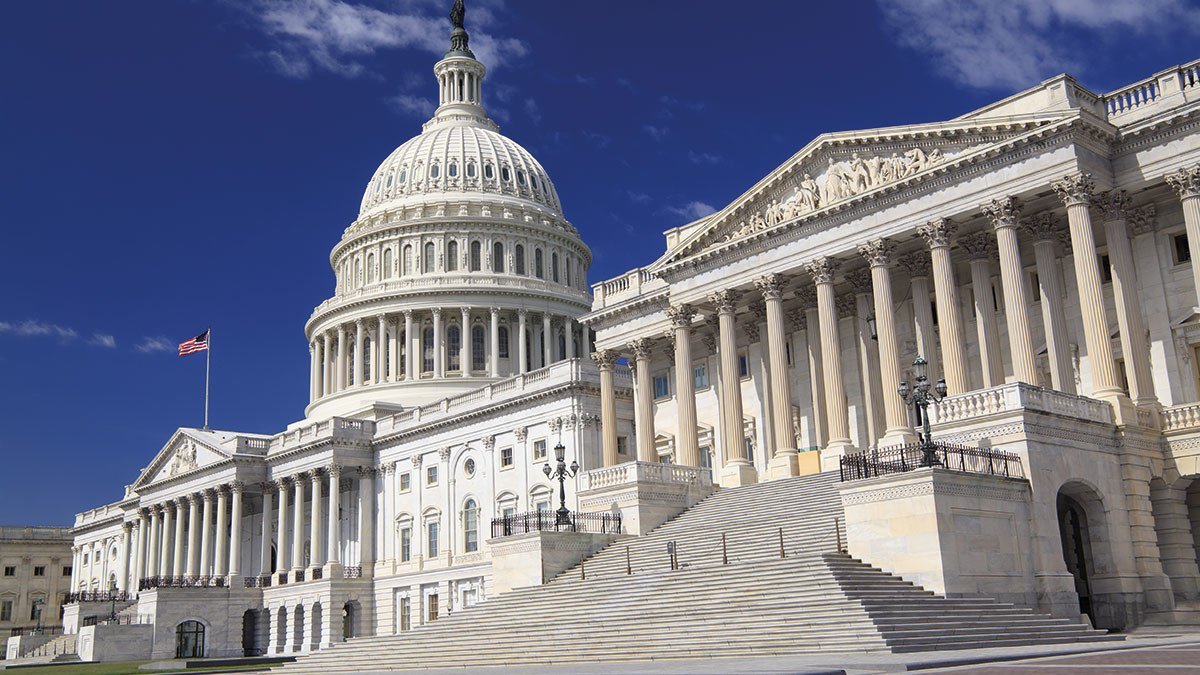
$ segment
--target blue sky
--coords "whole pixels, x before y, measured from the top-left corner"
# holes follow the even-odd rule
[[[213,326],[212,426],[270,433],[299,418],[307,399],[308,357],[302,327],[312,308],[333,292],[328,252],[354,217],[367,179],[393,148],[417,133],[436,96],[431,67],[447,46],[449,0],[285,0],[66,2],[13,0],[0,4],[0,289],[0,524],[68,524],[74,512],[117,499],[177,427],[201,424],[204,357],[176,358],[175,343]],[[489,111],[505,132],[536,154],[554,179],[567,214],[594,250],[593,283],[652,260],[663,251],[662,231],[720,207],[821,132],[946,120],[1066,70],[1101,93],[1199,56],[1197,9],[1175,0],[953,2],[652,1],[468,0],[467,22],[477,54],[491,69],[485,85]]]

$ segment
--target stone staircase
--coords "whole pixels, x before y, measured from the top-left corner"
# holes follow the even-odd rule
[[[286,672],[317,673],[440,667],[469,667],[777,655],[823,652],[911,651],[1048,644],[1116,639],[1082,625],[984,598],[943,598],[838,552],[836,476],[820,475],[720,491],[645,536],[613,545],[544,585],[520,589],[402,634],[354,639],[282,666]],[[667,552],[668,541],[674,543],[674,560]]]
[[[27,664],[76,662],[80,660],[77,654],[77,634],[64,634],[55,637],[51,640],[33,649],[18,659],[13,659],[9,664]]]

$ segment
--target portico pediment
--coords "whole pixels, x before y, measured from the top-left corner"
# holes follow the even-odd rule
[[[228,459],[232,455],[211,439],[205,437],[206,432],[180,428],[159,452],[134,485],[134,489],[193,472]]]
[[[931,177],[1003,151],[1015,142],[1036,138],[1066,122],[1079,119],[1078,110],[988,119],[977,119],[820,135],[745,193],[708,219],[703,228],[678,243],[658,264],[662,268],[695,255],[759,233],[832,214],[885,193],[919,184]]]

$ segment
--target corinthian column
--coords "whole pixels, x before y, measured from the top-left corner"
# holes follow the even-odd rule
[[[1140,407],[1157,408],[1159,404],[1154,392],[1145,324],[1138,295],[1135,265],[1128,230],[1128,199],[1124,191],[1116,190],[1098,195],[1094,202],[1105,228],[1110,262],[1113,274],[1113,295],[1130,394],[1134,404]]]
[[[1065,314],[1063,306],[1064,292],[1059,278],[1060,270],[1056,249],[1059,231],[1050,213],[1041,213],[1026,221],[1025,228],[1033,237],[1041,308],[1053,389],[1068,393],[1075,394],[1075,383],[1071,358],[1068,350]]]
[[[960,245],[969,257],[972,280],[972,292],[982,371],[983,388],[989,388],[1001,385],[1004,381],[991,280],[990,261],[994,255],[995,245],[993,238],[981,231],[960,238]]]
[[[362,319],[355,320],[355,336],[353,360],[352,364],[353,372],[351,378],[353,385],[358,386],[366,384],[366,379],[364,371],[364,340],[365,330],[364,323]]]
[[[735,317],[738,296],[734,291],[724,290],[711,294],[708,299],[717,309],[719,339],[720,385],[721,437],[725,462],[722,468],[720,479],[722,485],[731,487],[755,483],[757,479],[756,472],[745,451],[741,379],[739,375]]]
[[[472,373],[473,353],[472,355],[473,343],[471,337],[470,314],[470,308],[466,307],[461,309],[460,338],[459,353],[458,357],[460,364],[460,377],[469,377]]]
[[[387,323],[385,314],[377,314],[377,328],[376,339],[373,343],[374,361],[373,366],[374,382],[377,384],[387,381],[387,370],[386,365],[388,361],[387,356],[389,341],[387,338]]]
[[[318,472],[314,470],[311,477],[310,485],[311,489],[310,504],[310,530],[309,534],[310,546],[310,566],[314,568],[323,566],[323,551],[321,547],[321,481]]]
[[[272,520],[274,516],[273,509],[273,493],[276,488],[274,482],[264,482],[259,484],[262,496],[262,512],[260,546],[260,564],[258,574],[261,578],[271,575],[271,562]]]
[[[602,456],[604,466],[613,466],[618,463],[617,444],[617,424],[615,394],[614,369],[618,354],[612,350],[601,350],[592,354],[593,359],[599,369],[600,377]]]
[[[547,312],[543,312],[542,317],[542,323],[543,327],[542,336],[543,358],[543,367],[549,366],[554,361],[553,356],[554,339],[552,333],[552,316]]]
[[[528,311],[522,308],[518,310],[518,373],[522,374],[528,371],[527,323]]]
[[[870,334],[868,318],[874,316],[872,272],[868,269],[859,268],[846,273],[846,278],[854,291],[855,305],[855,317],[858,328],[855,332],[861,366],[860,371],[864,413],[867,429],[867,439],[869,447],[877,447],[884,429],[882,395],[877,337]],[[816,325],[815,317],[812,324]]]
[[[416,347],[417,342],[414,332],[413,310],[404,310],[404,337],[405,379],[409,381],[414,381],[419,379],[419,372],[416,363],[417,350]]]
[[[963,351],[964,341],[957,292],[950,252],[950,239],[957,226],[949,219],[944,218],[931,221],[920,227],[918,231],[930,248],[941,338],[941,351],[943,371],[950,394],[960,394],[969,390],[969,384]]]
[[[173,546],[170,576],[177,577],[181,577],[184,573],[184,539],[185,535],[184,526],[184,513],[185,499],[181,498],[172,503],[175,515]]]
[[[175,506],[171,501],[162,506],[163,514],[159,551],[158,572],[160,576],[167,577],[172,576],[172,551],[171,540],[174,520]]]
[[[319,396],[318,390],[320,385],[319,370],[320,357],[319,350],[319,346],[315,340],[309,343],[310,359],[310,403],[316,400]]]
[[[673,326],[675,341],[675,374],[678,433],[675,461],[681,465],[691,467],[701,466],[697,434],[697,418],[691,350],[691,323],[696,311],[690,306],[685,304],[668,308],[667,314]]]
[[[231,516],[230,521],[228,573],[232,580],[241,576],[241,526],[244,484],[240,481],[233,481],[230,486],[232,495],[231,500]]]
[[[1165,177],[1166,182],[1177,192],[1182,204],[1189,248],[1194,289],[1196,296],[1196,305],[1200,305],[1200,164],[1178,170]]]
[[[881,379],[890,387],[900,382],[899,349],[897,342],[893,299],[890,280],[891,244],[885,240],[880,239],[859,246],[858,251],[870,265],[880,356]],[[904,402],[899,396],[882,396],[886,428],[879,445],[888,446],[909,444],[917,439],[912,432]]]
[[[1024,274],[1020,257],[1017,225],[1021,209],[1013,197],[1004,197],[983,205],[982,209],[995,228],[1005,300],[1006,318],[1014,375],[1017,381],[1037,385],[1038,381],[1028,317],[1027,295],[1025,291]]]
[[[841,456],[855,449],[849,437],[847,403],[843,383],[837,305],[833,281],[834,263],[828,258],[820,258],[807,264],[806,268],[816,284],[819,322],[820,326],[825,398],[827,413],[827,430],[828,440],[821,456],[822,470],[832,470],[838,468]]]
[[[276,561],[275,568],[277,573],[285,573],[288,569],[288,535],[289,487],[288,479],[282,478],[274,481],[273,485],[277,489],[278,499],[276,546]]]
[[[786,350],[787,339],[784,313],[782,305],[783,279],[780,274],[768,274],[754,281],[758,289],[762,293],[766,317],[768,362],[770,372],[772,437],[774,445],[774,453],[768,465],[768,474],[772,479],[799,475],[799,465],[791,408],[791,393]]]
[[[227,573],[229,531],[228,533],[227,499],[226,489],[222,487],[217,490],[215,551],[213,576],[224,577]]]
[[[500,376],[499,365],[500,344],[499,333],[499,318],[500,308],[496,307],[490,307],[490,352],[488,356],[489,370],[490,376],[496,378]]]
[[[1052,186],[1066,205],[1072,244],[1072,250],[1093,389],[1091,396],[1119,403],[1124,396],[1117,382],[1102,288],[1102,284],[1089,211],[1094,182],[1089,174],[1077,173],[1053,182]],[[1116,405],[1113,410],[1119,414],[1120,405]]]
[[[327,542],[326,561],[332,576],[339,574],[342,563],[340,556],[340,542],[341,538],[339,510],[340,504],[340,480],[342,466],[333,463],[328,469],[328,490],[329,494],[327,506]]]
[[[654,401],[652,376],[650,370],[651,340],[644,338],[633,340],[631,346],[635,359],[636,393],[635,423],[638,460],[644,462],[657,462],[658,458],[654,440]]]
[[[294,498],[292,520],[292,532],[293,538],[291,547],[293,580],[297,580],[304,570],[303,551],[304,536],[303,525],[304,484],[308,478],[308,474],[300,473],[294,477],[293,483],[294,491]]]
[[[187,560],[184,575],[190,578],[194,578],[199,574],[200,550],[199,538],[201,533],[200,514],[200,508],[201,500],[199,495],[193,494],[188,497],[189,506],[188,523],[188,547]]]
[[[212,524],[213,496],[211,490],[205,490],[202,494],[203,505],[199,569],[199,576],[204,577],[212,576]]]
[[[912,300],[915,335],[918,353],[926,359],[929,380],[936,381],[941,375],[940,359],[937,352],[933,310],[929,285],[930,259],[923,251],[916,251],[905,256],[897,262],[909,273]]]
[[[337,343],[336,370],[336,387],[337,391],[341,391],[345,389],[347,385],[346,351],[346,342],[347,338],[345,325],[338,326]]]

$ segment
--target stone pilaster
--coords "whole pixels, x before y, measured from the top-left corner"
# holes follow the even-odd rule
[[[1190,254],[1194,288],[1197,300],[1196,304],[1200,307],[1200,164],[1183,168],[1165,177],[1166,182],[1177,192],[1182,204]]]

